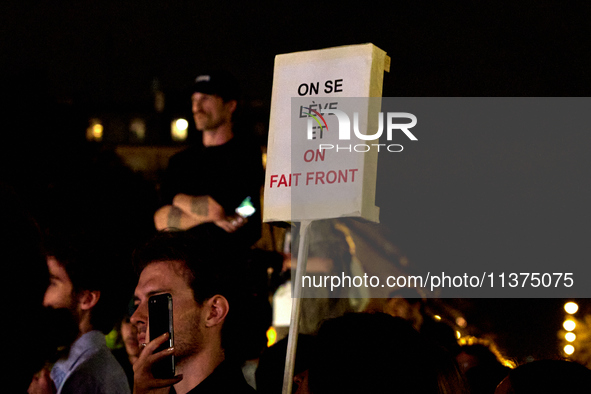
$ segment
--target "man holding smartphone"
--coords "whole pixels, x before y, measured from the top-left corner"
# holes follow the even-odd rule
[[[207,239],[194,237],[186,232],[163,232],[134,253],[134,262],[139,278],[134,294],[136,309],[130,320],[138,328],[138,340],[144,347],[134,366],[134,393],[236,393],[250,393],[255,392],[246,382],[236,358],[238,325],[242,309],[238,302],[246,297],[239,293],[237,273],[240,263],[232,254],[212,248]],[[153,339],[150,331],[155,317],[150,315],[150,300],[163,294],[172,300],[173,332],[174,340],[173,347],[157,351],[162,344],[169,343],[171,335],[167,332]],[[170,378],[154,378],[154,365],[161,360],[167,359],[174,354],[177,376]],[[167,313],[162,313],[162,319],[167,319]]]
[[[234,116],[236,112],[240,95],[237,80],[231,75],[221,70],[197,76],[194,83],[191,96],[193,117],[197,130],[201,131],[200,143],[181,152],[171,158],[161,186],[161,194],[165,204],[154,215],[155,226],[159,230],[172,229],[189,230],[244,244],[249,247],[260,238],[261,230],[260,201],[260,191],[264,176],[260,147],[242,133],[235,133]],[[253,205],[255,213],[247,219],[234,211],[248,196]]]

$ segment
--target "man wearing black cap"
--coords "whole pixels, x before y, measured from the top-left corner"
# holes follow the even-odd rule
[[[233,119],[239,100],[239,90],[237,82],[230,74],[218,71],[200,75],[195,80],[192,97],[192,110],[196,128],[202,132],[201,144],[190,148],[172,157],[161,187],[162,196],[167,205],[160,208],[153,217],[157,230],[172,229],[189,230],[203,233],[217,240],[232,240],[250,246],[260,238],[261,225],[260,212],[260,190],[263,180],[263,172],[260,148],[245,138],[235,135]],[[245,199],[249,200],[255,210],[254,214],[247,219],[235,212]]]

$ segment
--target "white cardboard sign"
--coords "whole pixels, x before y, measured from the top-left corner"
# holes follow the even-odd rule
[[[372,134],[371,130],[375,130],[380,101],[370,101],[368,97],[381,97],[382,92],[383,72],[389,70],[389,59],[385,52],[371,44],[365,44],[278,55],[275,60],[264,198],[263,221],[296,221],[343,217],[359,217],[378,222],[379,208],[375,207],[375,195],[377,164],[377,151],[374,149],[364,153],[360,150],[349,148],[361,140],[339,141],[339,124],[336,114],[325,111],[336,109],[352,114],[354,110],[359,113],[359,128],[365,134]],[[339,150],[322,148],[329,146],[344,148]],[[370,145],[373,141],[362,140],[364,144]],[[351,128],[354,122],[351,114]]]

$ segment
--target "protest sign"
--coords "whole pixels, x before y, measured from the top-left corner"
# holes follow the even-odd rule
[[[379,114],[380,102],[370,99],[382,96],[383,72],[389,70],[389,59],[385,52],[371,44],[366,44],[279,55],[275,59],[265,186],[263,220],[300,222],[300,239],[297,267],[293,278],[294,290],[283,389],[283,393],[291,393],[300,313],[301,279],[306,269],[309,239],[308,227],[313,220],[353,216],[378,222],[379,210],[375,205],[375,194],[377,170],[377,149],[357,150],[351,142],[351,124],[355,133],[355,141],[375,142],[379,136],[372,137],[368,130],[373,130],[378,120],[370,115]],[[339,142],[349,143],[349,148],[339,152]],[[328,147],[336,145],[336,152],[329,152]]]
[[[274,221],[296,221],[343,217],[359,217],[378,222],[379,210],[375,205],[375,189],[377,166],[377,149],[372,149],[366,152],[354,149],[355,143],[350,141],[337,153],[323,148],[338,146],[340,122],[334,110],[349,113],[351,128],[355,125],[353,117],[354,112],[359,114],[358,126],[363,134],[376,128],[380,102],[367,99],[381,96],[384,71],[389,69],[389,59],[385,52],[371,44],[365,44],[278,55],[275,62],[267,158],[263,220],[267,222]]]

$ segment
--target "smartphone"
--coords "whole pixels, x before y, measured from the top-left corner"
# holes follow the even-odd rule
[[[256,210],[252,203],[250,195],[249,197],[248,195],[235,210],[236,213],[242,217],[245,218],[252,216],[256,211]]]
[[[167,293],[151,296],[149,299],[149,309],[148,313],[149,319],[149,329],[150,341],[168,332],[170,338],[154,351],[154,354],[173,346],[174,342],[173,321],[173,302],[171,294]],[[160,379],[166,379],[174,377],[175,373],[175,364],[174,355],[171,355],[159,361],[152,366],[152,372],[154,377]]]

